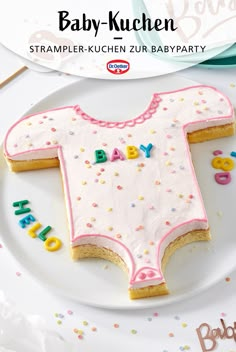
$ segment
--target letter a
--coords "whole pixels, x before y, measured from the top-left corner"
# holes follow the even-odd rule
[[[114,149],[111,156],[110,160],[113,161],[117,160],[118,159],[123,160],[125,159],[123,155],[118,148],[114,148]]]

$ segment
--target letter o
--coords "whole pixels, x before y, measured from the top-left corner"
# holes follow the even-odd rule
[[[50,251],[54,251],[58,250],[61,246],[61,241],[56,237],[48,237],[44,242],[44,246],[46,250]]]

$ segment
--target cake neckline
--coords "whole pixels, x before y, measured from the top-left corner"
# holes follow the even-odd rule
[[[109,121],[98,119],[86,113],[79,105],[74,105],[74,109],[77,115],[79,115],[82,119],[87,121],[91,123],[92,124],[97,125],[101,127],[122,129],[126,127],[134,127],[135,125],[144,123],[147,120],[151,119],[156,112],[162,99],[158,93],[154,93],[152,96],[151,100],[144,112],[132,119],[121,121]]]

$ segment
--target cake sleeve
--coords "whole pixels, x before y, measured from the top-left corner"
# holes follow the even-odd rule
[[[47,159],[58,157],[58,151],[66,142],[69,136],[78,133],[78,125],[75,129],[75,125],[78,123],[76,113],[76,107],[72,106],[69,106],[27,116],[16,122],[7,132],[4,142],[4,153],[5,157],[11,160],[21,161],[24,160]]]
[[[170,109],[174,119],[183,125],[185,131],[188,133],[211,127],[228,125],[234,122],[234,109],[229,99],[225,95],[215,88],[209,86],[201,85],[178,90],[176,91],[165,93],[161,93],[162,103],[163,109]]]

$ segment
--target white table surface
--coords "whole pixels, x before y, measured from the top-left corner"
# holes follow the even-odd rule
[[[13,254],[8,252],[2,243],[0,238],[0,288],[4,293],[8,300],[14,303],[18,310],[27,314],[36,314],[44,319],[48,328],[57,332],[74,346],[76,350],[85,352],[110,351],[116,352],[129,349],[140,352],[146,349],[150,352],[171,352],[187,350],[197,352],[201,350],[198,338],[195,330],[201,323],[206,322],[213,328],[219,327],[221,317],[231,327],[236,319],[236,271],[230,274],[228,279],[224,278],[216,285],[207,291],[202,293],[197,297],[191,298],[185,301],[163,307],[132,311],[121,311],[97,309],[92,307],[88,307],[55,295],[33,280],[19,265],[15,260]],[[41,73],[28,70],[20,76],[0,90],[0,138],[4,135],[7,129],[16,118],[21,116],[28,108],[51,92],[78,79],[58,72]],[[196,67],[177,74],[201,83],[215,86],[229,96],[236,107],[236,69],[214,70]],[[0,79],[14,71],[19,64],[16,59],[2,47],[0,47]],[[219,341],[216,351],[232,352],[236,351],[236,342],[232,339]],[[78,328],[84,331],[83,339],[79,339],[74,329]],[[84,325],[85,320],[89,325]]]

